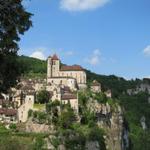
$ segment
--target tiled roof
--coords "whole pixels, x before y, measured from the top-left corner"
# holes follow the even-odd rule
[[[17,114],[17,110],[13,109],[0,108],[0,114],[4,114],[8,116],[16,116]]]
[[[63,66],[62,66],[60,70],[63,71],[83,71],[84,70],[81,66],[77,65],[69,66],[65,65]]]
[[[52,56],[52,60],[59,60],[58,56],[55,54]]]
[[[77,95],[73,94],[65,94],[63,95],[62,95],[61,99],[64,100],[77,99]]]

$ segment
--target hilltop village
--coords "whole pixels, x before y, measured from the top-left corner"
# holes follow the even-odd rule
[[[17,123],[26,122],[28,119],[28,114],[29,110],[36,111],[37,109],[33,107],[36,102],[37,94],[39,91],[44,90],[48,91],[50,95],[50,100],[53,102],[57,100],[58,101],[62,104],[70,104],[71,107],[74,111],[76,115],[78,115],[79,109],[78,95],[78,91],[87,89],[87,79],[85,70],[80,66],[78,65],[69,66],[65,65],[62,65],[61,61],[56,54],[51,57],[51,56],[48,57],[47,62],[47,79],[27,79],[21,78],[16,87],[12,87],[8,92],[8,94],[3,94],[3,92],[0,96],[0,122],[5,123]],[[95,80],[91,83],[90,87],[91,91],[96,93],[100,93],[101,91],[101,84]],[[111,90],[106,91],[105,93],[107,97],[111,97]]]

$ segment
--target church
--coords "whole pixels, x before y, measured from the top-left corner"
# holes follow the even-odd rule
[[[55,53],[52,57],[50,56],[48,57],[47,64],[47,84],[51,84],[62,85],[70,87],[70,89],[74,90],[80,88],[78,89],[82,89],[86,88],[86,73],[85,71],[81,66],[77,65],[70,66],[66,65],[63,65],[60,60],[56,54]]]

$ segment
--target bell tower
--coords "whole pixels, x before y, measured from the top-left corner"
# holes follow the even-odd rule
[[[55,53],[51,59],[52,65],[52,77],[56,77],[59,76],[60,66],[60,61],[56,54]]]

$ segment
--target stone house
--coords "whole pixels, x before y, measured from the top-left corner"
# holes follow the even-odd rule
[[[19,122],[26,122],[28,118],[28,112],[30,109],[33,110],[33,107],[35,99],[35,93],[27,93],[24,98],[22,102],[22,106],[21,104],[17,111],[18,113],[18,118]]]
[[[101,92],[101,85],[98,81],[94,80],[91,84],[91,88],[90,86],[92,92],[97,93]]]
[[[0,121],[3,123],[16,123],[17,121],[17,110],[13,109],[4,108],[0,108]]]

